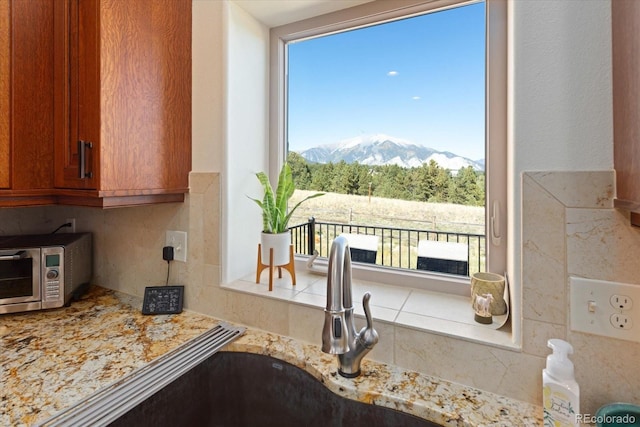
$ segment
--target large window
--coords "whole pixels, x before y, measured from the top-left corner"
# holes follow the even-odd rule
[[[444,274],[462,279],[476,271],[505,272],[505,253],[506,133],[506,60],[505,7],[503,1],[476,2],[442,1],[418,2],[397,11],[390,2],[377,2],[355,8],[350,12],[272,29],[272,166],[287,160],[294,170],[299,198],[312,191],[325,191],[327,196],[305,203],[291,223],[300,225],[294,232],[297,253],[305,254],[315,250],[324,256],[336,234],[346,233],[350,240],[353,259],[370,265],[393,269],[398,273]]]

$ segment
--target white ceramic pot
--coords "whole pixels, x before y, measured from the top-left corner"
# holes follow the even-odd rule
[[[286,232],[275,234],[265,233],[261,233],[261,236],[262,264],[269,265],[270,248],[273,248],[274,256],[274,265],[277,266],[285,265],[289,263],[291,236],[291,231],[287,230]]]

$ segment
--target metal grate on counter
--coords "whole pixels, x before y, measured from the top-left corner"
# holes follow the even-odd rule
[[[121,379],[103,388],[72,406],[60,412],[39,424],[39,426],[104,426],[112,422],[180,376],[199,364],[244,333],[245,328],[232,326],[223,322],[177,349],[164,355],[144,366],[132,372]]]

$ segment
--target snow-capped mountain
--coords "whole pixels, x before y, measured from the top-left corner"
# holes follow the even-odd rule
[[[479,171],[484,170],[484,160],[475,161],[449,152],[440,151],[397,138],[382,134],[375,135],[360,136],[344,140],[336,144],[322,145],[304,150],[298,153],[308,161],[318,163],[336,163],[342,161],[349,163],[357,162],[367,165],[389,165],[393,164],[403,167],[418,167],[434,159],[440,167],[454,171],[470,166]]]

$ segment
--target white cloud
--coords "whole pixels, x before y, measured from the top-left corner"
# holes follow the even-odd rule
[[[397,76],[398,74],[398,72],[394,70],[387,72],[387,76]]]
[[[413,95],[412,100],[419,100],[422,98],[419,96],[414,96]]]

